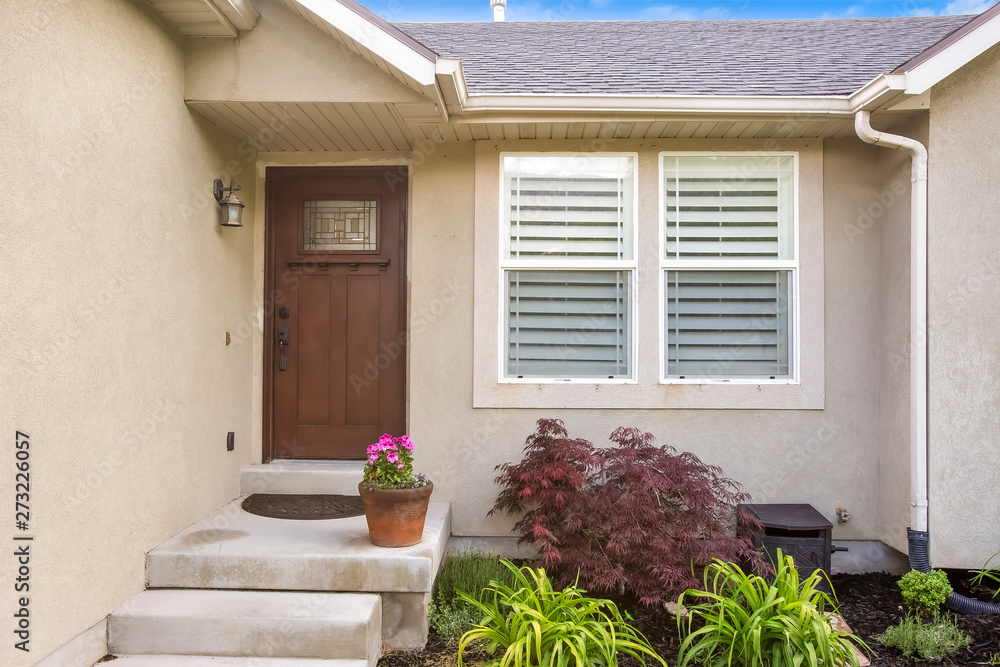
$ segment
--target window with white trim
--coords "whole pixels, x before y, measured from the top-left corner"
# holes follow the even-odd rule
[[[785,153],[660,153],[661,162],[663,345],[662,377],[666,382],[703,381],[795,381],[796,375],[797,315],[795,305],[798,265],[797,242],[797,155]]]
[[[501,320],[503,344],[500,357],[500,377],[507,381],[630,380],[634,374],[634,311],[636,260],[636,156],[631,154],[570,155],[506,154],[502,156],[502,183]]]

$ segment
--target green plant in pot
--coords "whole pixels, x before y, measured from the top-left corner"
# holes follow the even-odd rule
[[[384,433],[376,443],[369,445],[367,452],[368,456],[362,480],[359,484],[359,493],[364,504],[370,539],[374,545],[388,547],[403,547],[415,544],[421,540],[430,496],[434,485],[422,474],[413,474],[413,443],[407,435],[393,436]]]

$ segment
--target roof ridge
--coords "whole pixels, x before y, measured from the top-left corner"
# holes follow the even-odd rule
[[[608,19],[568,20],[508,20],[503,22],[485,21],[392,21],[388,25],[399,26],[405,25],[438,26],[448,25],[459,26],[496,26],[502,29],[506,26],[522,26],[537,25],[548,26],[563,25],[620,24],[643,25],[682,24],[731,24],[776,23],[839,22],[899,21],[941,22],[964,18],[971,22],[981,15],[975,14],[951,14],[947,15],[919,16],[859,17],[832,17],[765,19]]]

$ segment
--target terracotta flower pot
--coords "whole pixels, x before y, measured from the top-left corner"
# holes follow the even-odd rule
[[[410,489],[386,490],[365,488],[362,481],[359,485],[359,492],[365,508],[365,514],[369,529],[370,539],[374,545],[386,547],[402,547],[414,545],[421,540],[430,496],[433,490],[433,484],[429,482],[426,486]]]

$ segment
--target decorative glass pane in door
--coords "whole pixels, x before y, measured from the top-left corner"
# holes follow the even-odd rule
[[[345,251],[352,252],[377,250],[377,200],[309,200],[304,203],[303,230],[303,251],[325,251],[330,252]]]

